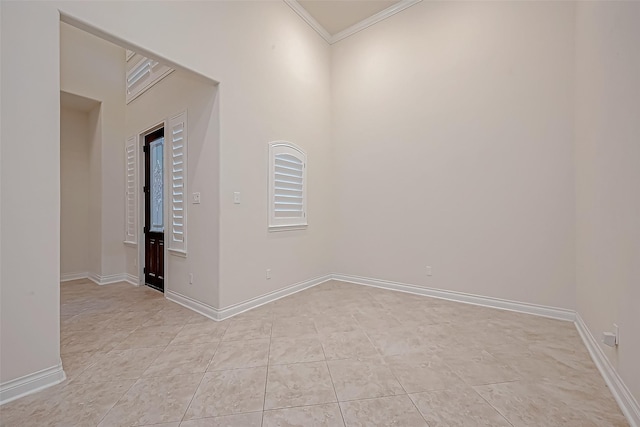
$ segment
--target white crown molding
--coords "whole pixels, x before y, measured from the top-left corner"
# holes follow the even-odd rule
[[[332,38],[328,31],[311,16],[305,8],[300,5],[297,0],[284,0],[285,3],[290,7],[328,43],[331,44],[332,42]]]
[[[76,273],[68,273],[62,274],[60,278],[60,282],[65,282],[82,279],[87,279],[90,273],[86,272],[78,272]]]
[[[403,0],[376,14],[350,27],[333,35],[329,44],[333,44],[369,27],[398,13],[420,2],[422,0]]]
[[[35,372],[0,384],[0,405],[10,402],[19,398],[39,391],[62,382],[66,379],[61,360],[58,365]]]
[[[631,427],[640,427],[640,406],[624,383],[615,369],[612,365],[593,335],[579,314],[577,314],[575,323],[577,329],[595,364],[600,372]]]
[[[383,280],[348,275],[334,274],[331,276],[335,280],[385,289],[442,299],[486,307],[511,311],[556,319],[560,320],[571,321],[575,321],[575,311],[566,309],[532,304],[464,293],[437,289]]]
[[[333,44],[360,31],[394,15],[423,0],[403,0],[343,30],[332,36],[321,24],[317,22],[301,4],[296,0],[283,0],[288,5],[306,22],[329,44]]]

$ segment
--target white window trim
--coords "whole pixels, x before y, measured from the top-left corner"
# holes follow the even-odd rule
[[[285,141],[275,141],[269,143],[268,157],[269,161],[268,194],[268,231],[281,231],[306,229],[308,225],[307,202],[308,197],[307,168],[307,157],[305,152],[298,146],[292,143]],[[282,153],[289,154],[295,156],[303,163],[302,174],[302,210],[303,216],[300,218],[278,218],[275,214],[275,204],[276,190],[275,181],[276,155]]]

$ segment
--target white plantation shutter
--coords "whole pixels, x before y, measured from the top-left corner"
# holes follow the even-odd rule
[[[169,249],[186,254],[187,226],[187,205],[186,201],[187,193],[187,114],[186,111],[170,119],[168,125],[169,133],[169,137],[164,140],[169,142],[170,155],[168,157],[170,198],[169,209]]]
[[[142,59],[134,65],[131,69],[127,71],[126,78],[126,103],[128,104],[141,94],[174,70],[168,66],[162,64],[157,61],[150,58],[142,57]]]
[[[269,180],[269,229],[299,228],[307,225],[306,210],[306,155],[299,147],[287,142],[278,141],[270,143],[269,148],[270,175]]]
[[[137,225],[138,221],[137,208],[137,146],[135,136],[130,136],[125,143],[125,171],[126,175],[125,180],[125,243],[137,244]]]

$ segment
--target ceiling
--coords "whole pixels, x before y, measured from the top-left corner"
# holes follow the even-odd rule
[[[329,34],[334,35],[393,5],[399,1],[326,1],[318,0],[312,1],[298,0],[302,7],[308,11]]]
[[[343,39],[394,14],[399,12],[420,1],[421,0],[285,0],[285,2],[326,40],[331,44]]]

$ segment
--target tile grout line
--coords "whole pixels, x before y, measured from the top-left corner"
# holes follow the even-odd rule
[[[95,426],[99,426],[101,424],[111,411],[122,399],[135,385],[139,380],[140,379],[136,379],[132,384],[114,403],[105,413],[100,419]]]
[[[265,390],[263,400],[263,404],[261,422],[261,427],[264,423],[264,418],[266,402],[267,389],[268,381],[270,354],[271,345],[273,336],[273,326],[275,322],[275,316],[273,316],[270,322],[271,324],[269,340],[269,345],[267,357],[267,361],[265,381]]]
[[[209,366],[210,366],[213,359],[217,353],[219,348],[222,341],[218,341],[215,348],[214,352],[205,369],[202,377],[191,398],[179,423],[181,424],[184,420],[189,409],[208,371]],[[227,324],[227,329],[229,326]],[[226,328],[225,331],[226,334]]]
[[[404,395],[410,400],[413,406],[417,411],[425,422],[427,426],[429,425],[427,420],[424,415],[417,406],[414,401],[411,397],[402,383],[398,378],[398,376],[394,373],[392,368],[391,367],[387,365],[386,360],[384,356],[382,356],[382,359],[384,364],[405,393]]]
[[[509,418],[493,405],[483,396],[478,392],[477,391],[474,386],[469,386],[473,392],[477,394],[482,399],[492,408],[511,426],[514,427],[514,425]],[[500,383],[495,383],[498,384]]]
[[[344,416],[340,402],[337,396],[337,392],[336,390],[335,385],[331,371],[329,367],[328,362],[326,355],[326,354],[322,340],[319,339],[323,354],[324,360],[325,365],[329,374],[332,385],[336,399],[336,402],[344,425],[346,426],[346,422],[345,421]],[[314,323],[314,328],[315,326],[315,321]],[[316,330],[317,332],[317,328],[316,326]]]

